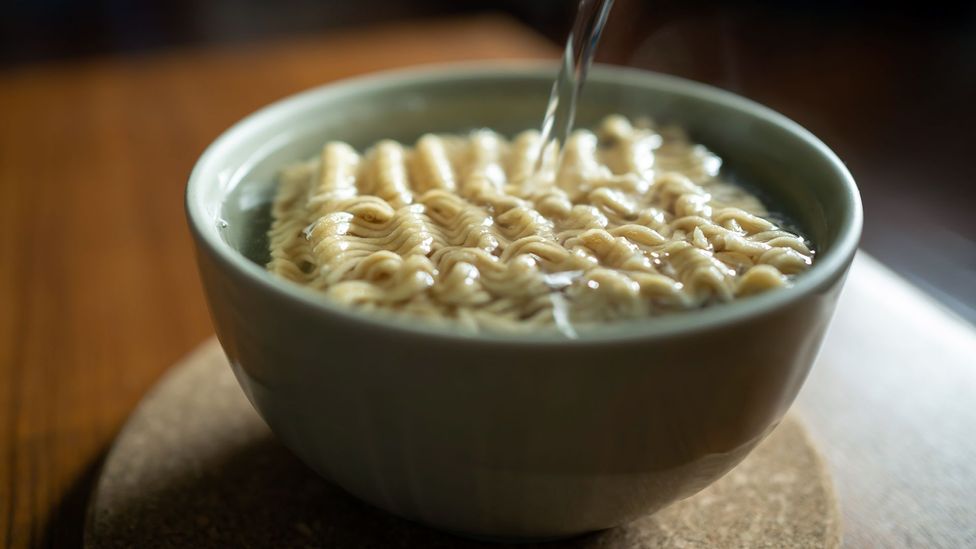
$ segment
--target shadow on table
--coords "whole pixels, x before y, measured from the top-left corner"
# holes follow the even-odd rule
[[[71,484],[60,501],[55,506],[43,530],[39,547],[66,548],[82,547],[86,515],[90,496],[96,484],[99,473],[107,455],[108,446],[97,453],[97,458],[91,462]]]
[[[310,547],[351,548],[390,547],[412,548],[505,547],[468,540],[400,519],[362,503],[315,475],[269,434],[223,457],[221,466],[202,466],[195,477],[191,472],[149,487],[128,501],[103,502],[105,511],[95,517],[87,533],[86,546],[101,548],[130,547],[221,547]],[[554,543],[516,545],[521,549],[544,546],[549,549],[619,547],[627,534],[617,529]],[[641,535],[653,537],[655,524],[641,527]]]

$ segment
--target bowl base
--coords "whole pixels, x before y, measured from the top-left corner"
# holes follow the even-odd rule
[[[522,545],[544,543],[550,543],[571,540],[597,534],[603,530],[560,536],[540,537],[512,537],[480,535],[448,530],[441,530],[457,537],[483,543],[487,543],[503,545]]]
[[[734,470],[699,494],[660,511],[615,528],[566,538],[520,539],[443,532],[391,516],[357,500],[315,474],[277,441],[244,396],[218,343],[213,339],[172,369],[146,397],[123,428],[107,456],[91,500],[84,541],[87,548],[171,547],[174,541],[158,532],[178,532],[182,546],[204,548],[248,546],[287,547],[322,546],[448,549],[485,547],[474,542],[531,544],[548,541],[552,549],[563,547],[585,548],[699,545],[706,538],[710,547],[838,547],[840,522],[829,475],[800,422],[790,416]]]

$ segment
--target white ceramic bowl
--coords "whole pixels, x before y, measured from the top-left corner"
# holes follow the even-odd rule
[[[509,133],[535,126],[542,113],[555,65],[479,65],[409,69],[331,84],[278,102],[244,119],[217,139],[198,161],[187,187],[187,215],[197,246],[200,269],[217,334],[248,397],[281,440],[314,469],[358,497],[398,515],[459,533],[498,538],[536,539],[565,536],[615,526],[697,492],[736,465],[777,424],[793,400],[815,358],[859,238],[862,206],[850,174],[826,146],[795,123],[746,99],[690,81],[628,69],[594,67],[585,91],[577,126],[593,125],[604,114],[646,115],[685,126],[695,139],[721,154],[737,174],[756,185],[796,220],[819,249],[816,263],[792,287],[700,311],[610,325],[584,333],[579,340],[529,333],[512,336],[464,334],[414,323],[375,318],[339,308],[310,291],[271,276],[260,263],[267,255],[264,237],[275,172],[288,163],[312,156],[325,141],[339,138],[362,148],[384,137],[411,141],[423,133],[489,127]]]

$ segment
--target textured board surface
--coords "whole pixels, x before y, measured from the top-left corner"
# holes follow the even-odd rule
[[[277,442],[240,390],[216,341],[210,340],[173,369],[143,401],[120,434],[108,456],[91,500],[85,543],[88,548],[144,547],[454,547],[485,546],[393,517],[363,504],[316,476]],[[795,417],[788,417],[740,466],[699,494],[657,514],[614,529],[563,541],[544,544],[546,548],[675,547],[836,547],[840,540],[840,521],[830,479],[804,428]]]

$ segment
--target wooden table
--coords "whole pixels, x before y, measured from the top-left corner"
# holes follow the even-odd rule
[[[6,547],[78,546],[87,495],[101,456],[128,413],[163,370],[211,333],[183,218],[182,193],[189,170],[202,149],[232,122],[270,101],[329,80],[390,67],[429,62],[481,58],[553,57],[554,46],[506,19],[488,18],[404,24],[233,50],[193,51],[32,67],[0,74],[0,537]],[[887,271],[864,258],[855,269],[823,357],[800,402],[834,467],[845,512],[847,539],[851,546],[961,545],[974,540],[972,494],[976,494],[976,447],[970,437],[976,430],[976,337],[971,327],[953,319]]]
[[[6,547],[77,544],[88,483],[99,458],[134,405],[166,367],[213,333],[199,283],[183,211],[183,191],[190,169],[207,144],[238,119],[273,100],[334,79],[404,65],[483,58],[553,57],[555,49],[549,42],[509,20],[492,17],[395,25],[304,40],[228,50],[193,51],[35,67],[0,74],[0,537]]]

